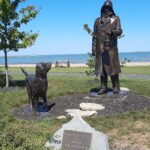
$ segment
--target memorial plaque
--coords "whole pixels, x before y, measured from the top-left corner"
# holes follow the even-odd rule
[[[65,130],[63,134],[62,149],[63,150],[90,150],[91,148],[92,134],[90,133],[85,132],[81,132],[69,130]]]

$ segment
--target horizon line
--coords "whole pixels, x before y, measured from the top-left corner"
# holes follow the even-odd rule
[[[88,54],[88,52],[86,53],[76,53],[68,54],[70,53],[62,54],[33,54],[27,55],[29,54],[25,55],[20,55],[22,54],[18,55],[8,55],[8,57],[12,57],[15,56],[13,57],[24,56],[45,56],[52,55],[50,56],[57,55],[55,56],[59,55],[57,56],[62,55],[83,55]],[[150,52],[150,51],[132,51],[128,52],[124,51],[125,52],[118,52],[121,53],[143,53]],[[4,55],[0,55],[0,57],[4,57]]]

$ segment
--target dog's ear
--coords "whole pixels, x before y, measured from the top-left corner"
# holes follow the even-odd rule
[[[50,61],[49,65],[50,63],[50,70],[52,67],[52,63]]]
[[[36,71],[36,76],[40,77],[44,75],[46,72],[43,71],[43,67],[42,63],[38,63],[37,65],[36,63],[36,68],[35,73]]]
[[[25,76],[27,77],[29,75],[21,66],[21,69]]]
[[[51,61],[50,63],[48,63],[46,64],[47,68],[47,72],[51,69],[52,65]]]
[[[42,73],[46,73],[51,69],[52,65],[52,63],[38,63],[36,66],[36,73],[39,73],[40,71],[40,75]]]

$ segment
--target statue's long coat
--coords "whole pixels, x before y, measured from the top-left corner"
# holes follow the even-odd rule
[[[115,75],[121,72],[119,57],[118,53],[117,42],[117,37],[121,35],[122,33],[121,25],[120,24],[120,20],[118,16],[113,15],[110,19],[111,19],[111,22],[109,23],[104,27],[100,24],[102,18],[100,17],[96,19],[94,26],[93,40],[92,49],[93,53],[96,53],[95,70],[95,74],[98,75],[98,74],[102,75],[104,74],[103,72],[105,68],[106,73],[111,76]],[[111,45],[107,51],[108,52],[106,56],[103,56],[106,50],[105,44],[104,44],[106,40],[106,36],[109,37],[109,38]],[[107,32],[110,32],[112,28],[113,25],[113,28],[112,35],[107,34]],[[104,59],[109,62],[104,63],[106,62],[103,61],[103,57],[105,57]]]

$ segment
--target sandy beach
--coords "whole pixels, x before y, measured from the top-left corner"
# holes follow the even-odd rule
[[[34,67],[37,65],[35,64],[10,64],[9,67]],[[70,64],[70,67],[89,67],[87,65],[83,63],[78,63],[80,64]],[[61,64],[62,67],[66,67],[66,64]],[[55,64],[52,64],[52,67],[55,67]],[[0,65],[0,66],[4,66],[5,65]]]
[[[129,63],[125,63],[124,66],[130,66],[128,67],[135,66],[150,66],[150,62],[127,62]],[[10,64],[9,67],[34,67],[37,65],[35,64]],[[89,67],[87,65],[83,63],[78,63],[80,64],[70,64],[70,67]],[[62,63],[62,67],[66,67],[66,64],[63,65]],[[55,64],[53,64],[52,67],[55,67]],[[4,65],[0,65],[1,66],[2,66]]]
[[[125,66],[150,66],[150,62],[129,62],[125,63],[124,67]]]

